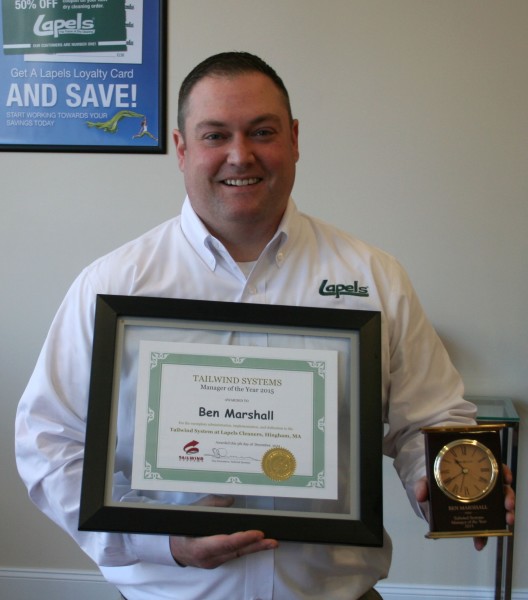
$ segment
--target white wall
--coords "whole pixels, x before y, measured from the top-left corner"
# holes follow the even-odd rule
[[[301,123],[301,159],[294,195],[299,206],[397,255],[408,269],[426,309],[466,381],[468,394],[512,396],[524,422],[528,415],[528,320],[526,316],[528,236],[528,69],[528,2],[524,0],[334,0],[179,0],[170,0],[169,127],[175,126],[177,86],[188,70],[208,54],[228,49],[246,49],[260,54],[279,70],[290,89],[294,111]],[[166,156],[1,153],[0,158],[2,189],[0,196],[1,359],[0,456],[2,491],[0,498],[0,568],[80,570],[93,567],[69,539],[31,507],[15,470],[12,447],[15,406],[27,381],[53,315],[70,282],[86,263],[179,211],[184,189],[172,147]],[[495,540],[481,555],[474,552],[470,541],[425,541],[425,524],[414,517],[388,461],[386,465],[386,525],[395,542],[395,557],[388,584],[468,586],[491,586]],[[528,589],[528,578],[523,559],[528,553],[527,536],[517,536],[514,588]],[[527,531],[526,482],[518,488],[518,531]],[[525,472],[528,448],[524,424],[521,431],[520,473]]]

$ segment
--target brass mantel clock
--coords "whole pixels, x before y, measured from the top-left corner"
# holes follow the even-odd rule
[[[487,536],[511,535],[506,525],[503,488],[500,433],[502,426],[493,424],[467,427],[431,427],[422,429],[425,436],[427,473],[429,482],[430,508],[430,531],[427,537],[436,538],[445,537]]]

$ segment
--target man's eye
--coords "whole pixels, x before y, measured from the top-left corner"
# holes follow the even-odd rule
[[[274,132],[272,130],[266,129],[259,129],[255,131],[253,135],[256,137],[265,137],[273,135]]]
[[[210,133],[205,135],[204,135],[203,139],[210,141],[216,141],[224,138],[223,137],[220,133]]]

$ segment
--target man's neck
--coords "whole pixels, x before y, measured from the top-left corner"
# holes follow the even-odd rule
[[[229,238],[213,233],[225,247],[233,259],[237,262],[250,262],[258,260],[262,252],[274,235],[275,231],[271,232],[267,235],[256,235],[250,235],[245,228],[244,235],[234,236]]]
[[[254,224],[253,226],[246,223],[231,227],[227,230],[221,231],[204,223],[209,232],[223,244],[235,262],[249,262],[257,260],[265,248],[274,236],[281,220],[265,228],[259,223]]]

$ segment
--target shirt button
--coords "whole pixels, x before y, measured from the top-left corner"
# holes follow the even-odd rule
[[[251,295],[255,295],[257,292],[257,290],[255,286],[251,285],[247,287],[248,291]],[[258,600],[257,598],[256,600]]]

